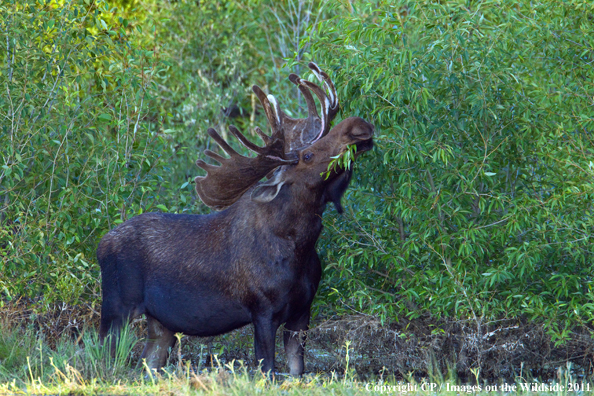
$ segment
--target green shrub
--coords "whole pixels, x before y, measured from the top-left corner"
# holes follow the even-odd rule
[[[381,315],[384,319],[431,314],[483,320],[521,316],[545,321],[560,339],[568,335],[564,327],[593,321],[594,295],[592,232],[594,228],[592,200],[594,196],[593,81],[593,7],[590,2],[516,1],[390,1],[356,2],[346,15],[324,22],[314,40],[314,58],[325,60],[338,87],[344,116],[360,115],[376,125],[377,149],[356,165],[357,188],[349,193],[350,215],[327,218],[323,248],[327,264],[322,299],[339,299],[354,309]]]
[[[149,209],[154,201],[160,178],[153,172],[163,150],[164,140],[159,134],[159,114],[147,106],[159,62],[152,52],[136,48],[129,40],[128,21],[122,18],[108,26],[102,16],[116,13],[103,2],[94,3],[75,1],[63,4],[28,0],[2,2],[0,25],[1,58],[0,85],[4,93],[0,97],[0,142],[1,152],[0,185],[1,224],[0,231],[0,302],[16,297],[42,298],[45,305],[55,301],[78,302],[81,296],[98,293],[98,271],[94,257],[98,238],[107,230],[133,213]]]

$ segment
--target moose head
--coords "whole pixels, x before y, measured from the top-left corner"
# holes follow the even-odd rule
[[[205,204],[216,210],[224,209],[235,202],[258,182],[267,175],[272,175],[269,181],[259,184],[250,195],[255,202],[265,203],[274,199],[283,185],[289,185],[298,182],[312,189],[316,186],[328,185],[333,192],[334,184],[339,185],[343,193],[351,177],[351,170],[335,170],[327,177],[320,176],[326,171],[331,160],[345,151],[349,145],[355,144],[359,154],[372,148],[373,127],[361,118],[355,117],[345,119],[334,128],[330,129],[331,123],[340,108],[335,88],[328,75],[312,62],[309,67],[324,85],[328,93],[318,86],[292,73],[289,77],[290,81],[297,85],[305,99],[309,117],[297,119],[289,117],[280,108],[274,96],[265,94],[258,86],[254,85],[253,90],[262,104],[272,131],[272,136],[265,135],[259,127],[255,130],[265,143],[265,147],[260,147],[251,142],[234,126],[229,126],[229,131],[246,147],[258,155],[254,158],[244,157],[238,153],[212,128],[207,132],[231,158],[225,158],[209,150],[205,150],[205,154],[222,165],[216,167],[198,159],[197,165],[207,171],[207,177],[195,177],[197,194]],[[311,91],[317,96],[321,104],[322,110],[320,118]],[[340,197],[328,197],[341,212]]]

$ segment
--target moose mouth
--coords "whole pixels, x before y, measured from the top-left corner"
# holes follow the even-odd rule
[[[355,144],[357,148],[357,152],[355,153],[359,154],[370,150],[373,148],[373,140],[371,137],[367,139],[360,141],[356,143]]]

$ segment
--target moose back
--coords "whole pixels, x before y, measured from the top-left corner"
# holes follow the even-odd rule
[[[331,129],[330,124],[339,107],[336,91],[328,75],[311,62],[309,67],[324,85],[324,89],[293,74],[289,78],[301,90],[308,108],[308,118],[292,119],[284,113],[273,96],[267,95],[257,86],[252,87],[263,107],[272,131],[271,137],[256,129],[266,145],[259,147],[251,142],[233,126],[228,129],[239,141],[257,155],[252,158],[239,155],[211,128],[207,132],[230,157],[226,158],[209,150],[204,153],[221,164],[217,167],[200,160],[196,164],[208,172],[206,177],[196,177],[196,191],[204,203],[217,211],[207,215],[148,213],[134,217],[107,233],[100,242],[97,253],[102,275],[102,302],[100,336],[103,341],[110,333],[116,338],[124,322],[145,313],[148,324],[148,336],[142,356],[150,368],[161,368],[166,362],[169,350],[175,343],[175,332],[199,336],[214,336],[253,323],[255,338],[255,355],[265,373],[274,370],[275,337],[278,327],[284,323],[284,342],[290,374],[303,374],[304,332],[309,326],[310,308],[320,280],[321,268],[315,245],[322,228],[321,216],[328,202],[333,202],[338,211],[342,211],[340,200],[350,181],[352,169],[334,169],[327,178],[322,176],[332,159],[346,150],[348,145],[356,145],[359,154],[372,148],[373,126],[358,117],[347,118]],[[322,112],[318,114],[313,95],[320,101]]]

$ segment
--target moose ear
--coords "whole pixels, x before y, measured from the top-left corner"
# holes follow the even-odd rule
[[[286,183],[283,179],[283,172],[277,171],[269,180],[255,187],[251,194],[252,201],[259,203],[266,203],[271,201],[279,194],[281,187]]]
[[[325,194],[325,202],[333,202],[338,213],[342,214],[344,210],[341,204],[341,199],[349,184],[352,176],[352,168],[348,169],[334,180],[326,187]]]

